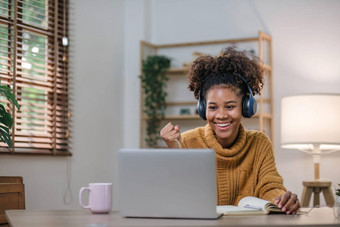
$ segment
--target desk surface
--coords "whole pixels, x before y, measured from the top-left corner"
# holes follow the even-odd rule
[[[309,214],[301,215],[267,215],[245,216],[224,216],[217,220],[173,219],[138,218],[127,218],[121,217],[117,211],[113,211],[108,214],[92,214],[87,210],[58,210],[50,211],[28,210],[7,210],[6,215],[9,221],[10,226],[17,227],[23,226],[28,227],[32,226],[37,227],[41,226],[58,227],[62,226],[64,227],[71,226],[75,227],[79,226],[94,227],[137,226],[165,226],[169,227],[176,226],[249,226],[253,227],[256,226],[340,226],[340,219],[335,219],[334,217],[333,208],[324,207],[322,208],[314,208]]]

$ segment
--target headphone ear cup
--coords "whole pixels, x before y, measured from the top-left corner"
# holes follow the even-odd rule
[[[250,118],[256,113],[257,109],[257,105],[256,101],[253,96],[249,96],[251,97],[245,97],[242,102],[242,115],[246,118]]]
[[[206,117],[206,108],[205,99],[201,99],[200,96],[197,104],[197,110],[199,115],[203,120],[207,120]]]

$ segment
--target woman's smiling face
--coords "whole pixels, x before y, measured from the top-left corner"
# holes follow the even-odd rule
[[[237,137],[239,128],[241,122],[242,114],[242,97],[238,94],[239,88],[235,89],[232,87],[227,87],[222,85],[217,85],[212,87],[207,91],[206,98],[206,117],[209,124],[213,130],[218,141],[224,148],[231,147],[235,141]]]

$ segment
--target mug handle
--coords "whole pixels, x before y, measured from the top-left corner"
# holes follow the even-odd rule
[[[90,188],[88,187],[83,187],[80,189],[79,196],[79,203],[82,208],[89,209],[90,208],[89,203],[87,206],[83,205],[82,200],[82,193],[85,189],[86,190],[90,191]]]

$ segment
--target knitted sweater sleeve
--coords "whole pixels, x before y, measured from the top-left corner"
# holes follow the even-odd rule
[[[275,160],[273,152],[272,144],[267,137],[263,135],[259,143],[259,148],[263,151],[259,153],[259,160],[257,168],[258,168],[258,182],[255,189],[255,194],[260,198],[271,201],[274,201],[275,197],[282,195],[286,190],[283,184],[283,179],[278,172],[276,167]]]

